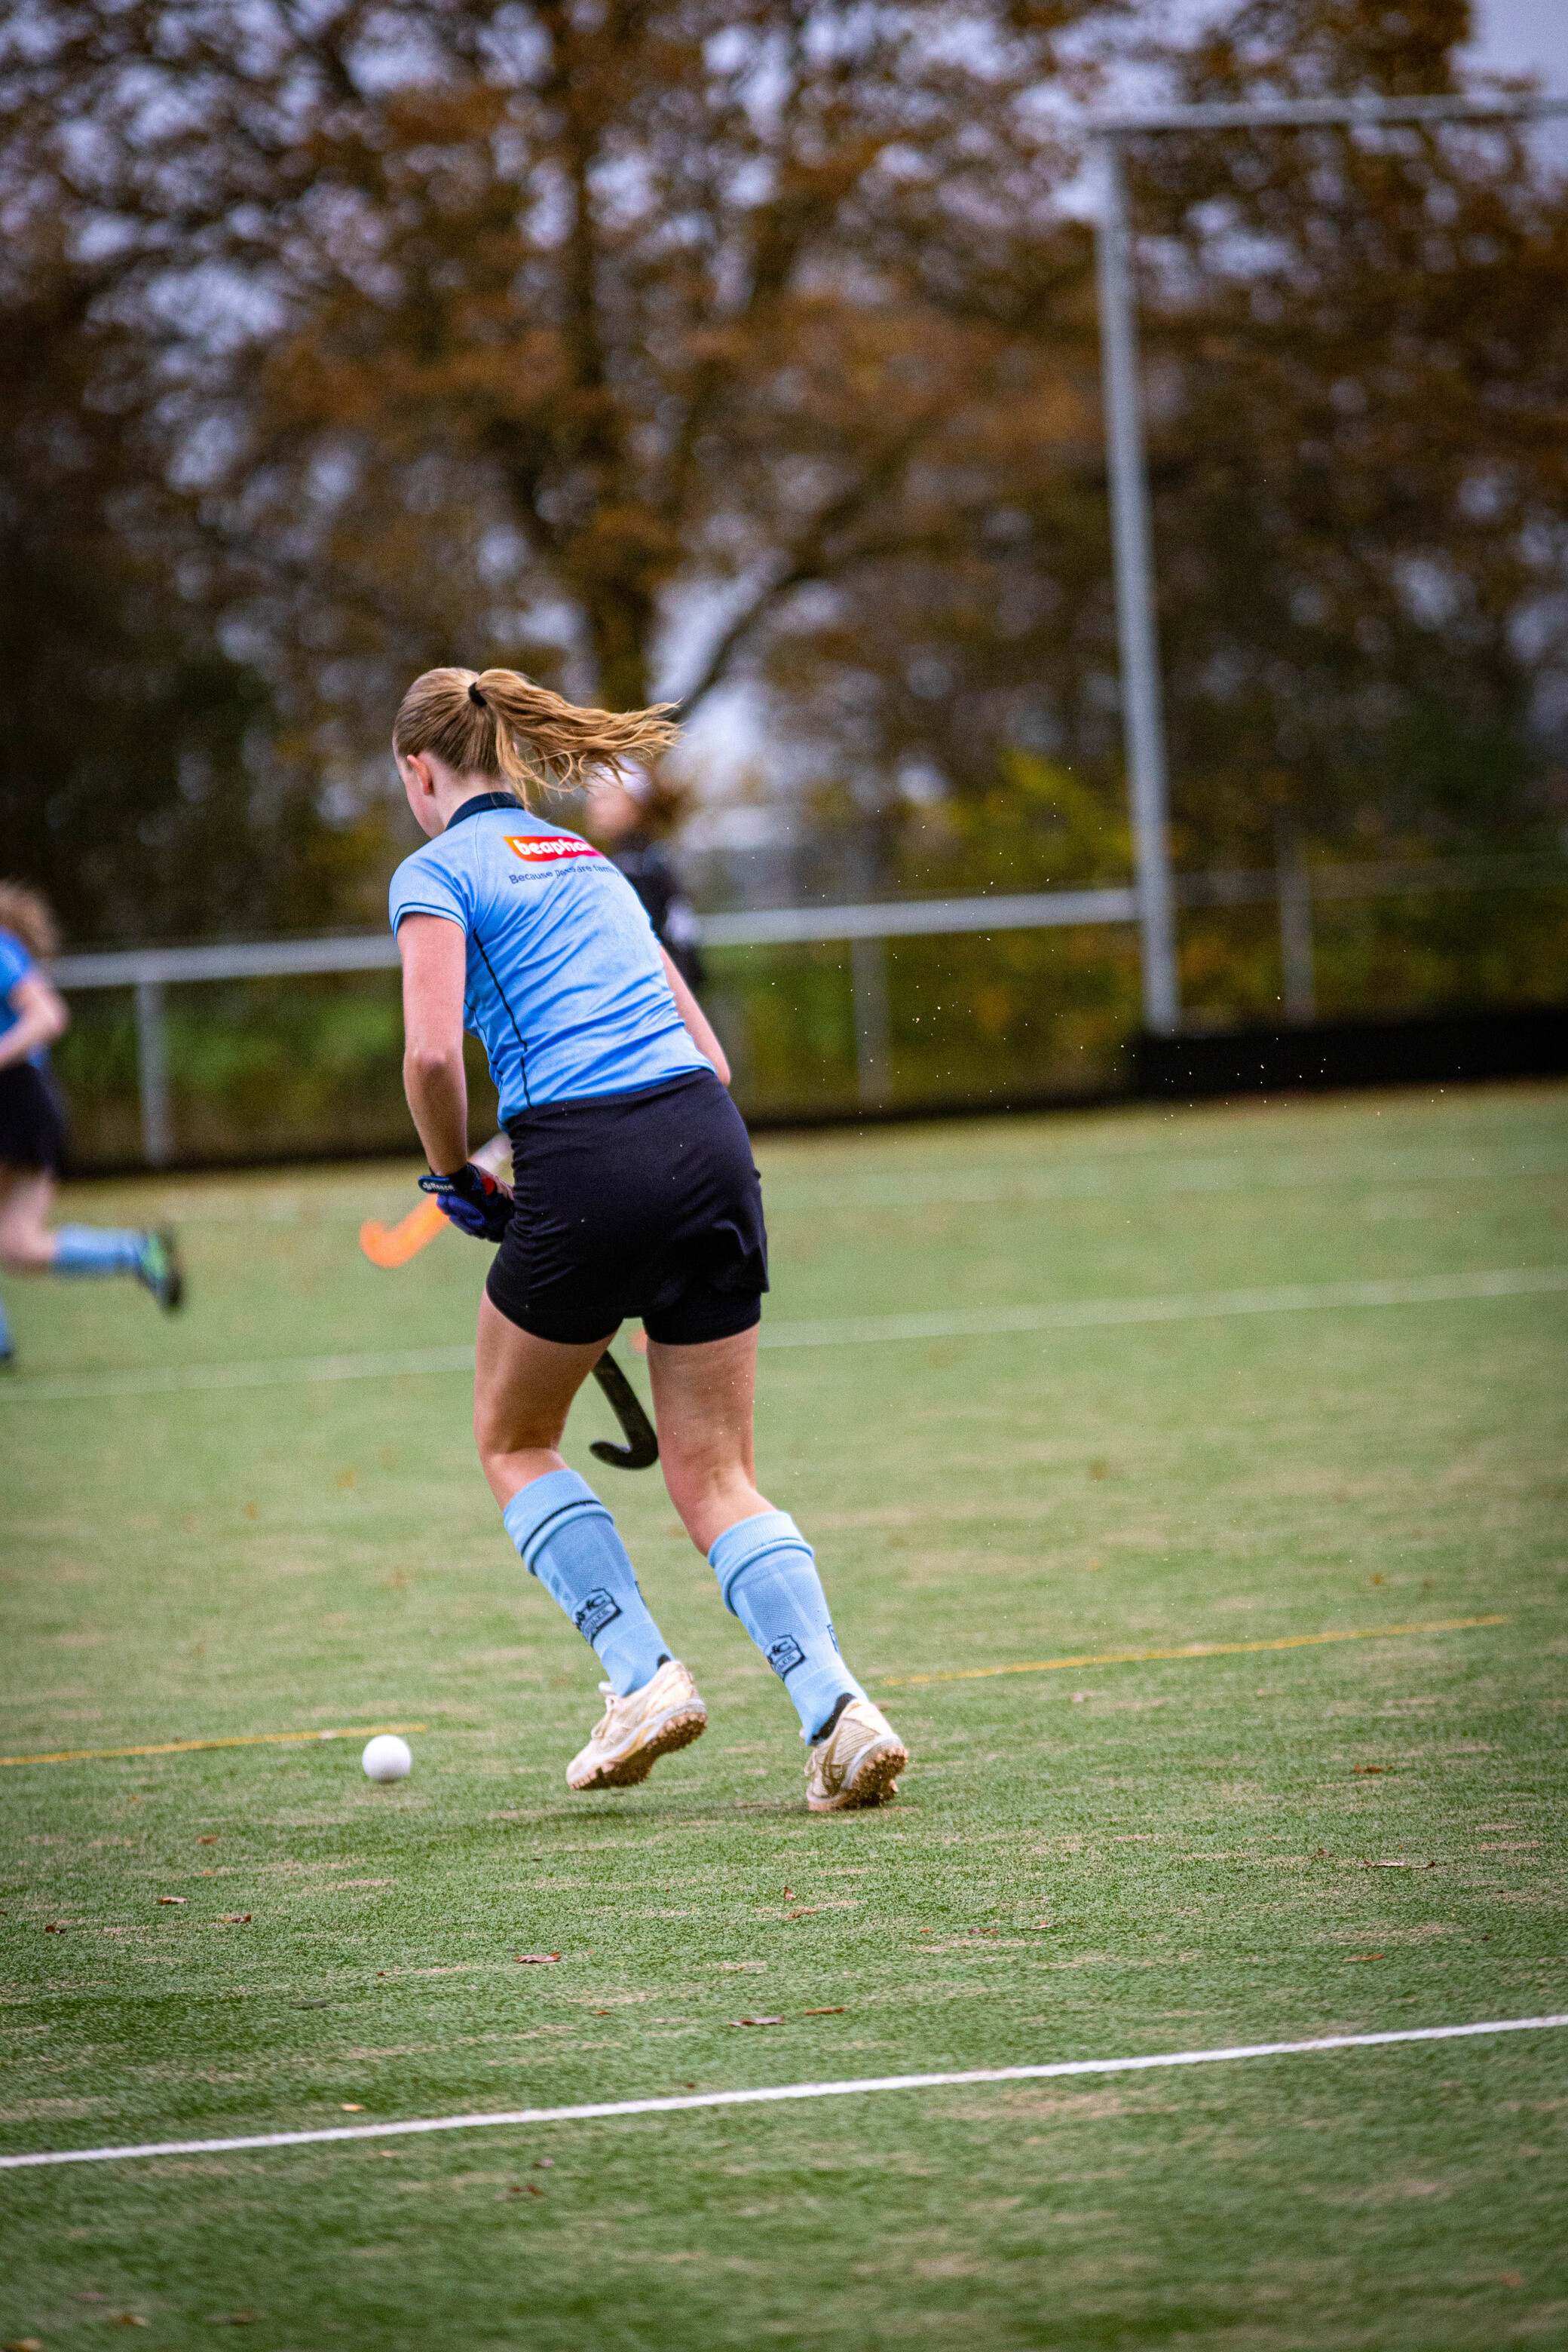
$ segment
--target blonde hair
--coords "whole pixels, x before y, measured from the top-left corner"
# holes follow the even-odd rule
[[[44,961],[58,953],[60,938],[52,910],[42,894],[20,882],[0,881],[0,927],[18,937],[33,956]]]
[[[458,773],[491,777],[527,805],[531,787],[544,792],[579,787],[599,770],[618,776],[624,765],[656,760],[674,743],[679,730],[666,715],[672,704],[622,714],[584,708],[507,668],[491,668],[480,673],[453,667],[426,670],[406,690],[395,722],[393,744],[400,757],[428,752]]]

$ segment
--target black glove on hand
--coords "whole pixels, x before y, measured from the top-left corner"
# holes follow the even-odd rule
[[[471,1161],[449,1175],[428,1174],[418,1179],[421,1190],[436,1197],[443,1213],[458,1228],[473,1238],[498,1244],[502,1238],[512,1212],[512,1193],[482,1169]]]

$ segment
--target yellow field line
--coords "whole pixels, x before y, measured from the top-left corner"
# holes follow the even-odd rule
[[[1392,1636],[1445,1633],[1499,1625],[1510,1622],[1507,1615],[1488,1615],[1461,1619],[1332,1631],[1293,1636],[1236,1642],[1191,1643],[1177,1647],[1122,1651],[1054,1658],[1050,1660],[881,1678],[884,1686],[904,1687],[934,1683],[1128,1664],[1287,1650],[1299,1647]]]
[[[291,1744],[370,1737],[384,1733],[423,1732],[427,1727],[423,1723],[406,1723],[308,1731],[294,1731],[237,1737],[175,1741],[131,1747],[18,1755],[0,1757],[0,1767],[144,1757],[265,1744]]]

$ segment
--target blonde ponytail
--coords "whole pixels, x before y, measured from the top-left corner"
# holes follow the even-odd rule
[[[476,774],[495,780],[528,806],[531,790],[544,793],[580,786],[598,771],[618,775],[624,766],[657,760],[671,747],[679,732],[665,704],[625,714],[582,708],[510,669],[492,668],[478,674],[456,667],[424,672],[406,691],[395,721],[393,743],[400,757],[427,751],[460,775]]]
[[[59,944],[58,930],[51,909],[41,893],[20,882],[0,881],[0,927],[20,939],[32,955],[42,962],[57,954]]]

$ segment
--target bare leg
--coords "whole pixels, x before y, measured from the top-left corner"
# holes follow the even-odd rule
[[[649,1341],[648,1359],[664,1475],[669,1496],[694,1544],[705,1556],[728,1527],[773,1507],[754,1486],[753,1409],[758,1329],[754,1328],[725,1339],[689,1346]]]
[[[526,1333],[500,1312],[487,1297],[481,1299],[478,1330],[474,1417],[476,1440],[483,1469],[498,1504],[504,1510],[521,1487],[566,1465],[558,1449],[572,1401],[612,1338],[571,1347]]]
[[[55,1179],[47,1171],[0,1163],[0,1267],[12,1274],[37,1274],[48,1272],[55,1263],[57,1242],[47,1223],[55,1189]]]

